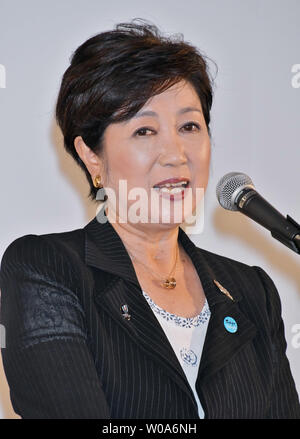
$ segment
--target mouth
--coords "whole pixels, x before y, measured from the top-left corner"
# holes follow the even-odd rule
[[[159,192],[166,193],[172,195],[174,195],[182,193],[182,191],[188,187],[190,182],[188,178],[183,177],[181,178],[170,178],[166,180],[164,180],[154,185],[153,188],[157,190]]]

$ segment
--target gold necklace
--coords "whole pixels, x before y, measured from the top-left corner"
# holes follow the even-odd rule
[[[127,250],[131,257],[150,271],[158,278],[159,278],[161,282],[160,285],[165,288],[168,289],[174,289],[176,286],[176,280],[173,276],[172,278],[171,275],[176,268],[179,250],[178,245],[177,248],[175,260],[175,263],[173,268],[169,274],[169,276],[163,279],[162,280],[161,275],[159,275],[150,268],[145,264],[136,258],[132,253]]]

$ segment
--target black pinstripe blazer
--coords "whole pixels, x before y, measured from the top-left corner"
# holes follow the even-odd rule
[[[164,332],[144,297],[129,256],[119,236],[109,222],[101,224],[96,217],[83,228],[66,232],[41,235],[27,235],[13,241],[5,251],[1,266],[1,322],[6,328],[6,347],[2,349],[3,362],[14,410],[23,418],[198,419],[197,404],[186,377]],[[191,259],[201,279],[211,312],[196,384],[196,389],[207,418],[300,418],[299,400],[285,352],[286,344],[279,297],[273,282],[261,268],[249,266],[198,248],[180,227],[178,238]],[[226,316],[234,317],[238,325],[238,332],[232,333],[225,331],[223,321]],[[232,295],[234,302],[216,287],[214,279],[220,282]],[[120,306],[128,304],[130,320],[123,318]]]

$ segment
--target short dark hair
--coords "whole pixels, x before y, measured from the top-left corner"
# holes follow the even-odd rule
[[[189,43],[184,41],[181,33],[168,37],[162,35],[156,26],[143,19],[136,18],[128,23],[120,23],[115,26],[114,30],[102,32],[90,38],[77,48],[71,57],[70,64],[63,76],[56,106],[56,119],[62,131],[64,138],[64,146],[84,171],[90,185],[89,197],[95,201],[98,188],[94,187],[92,179],[85,165],[78,155],[74,146],[74,140],[76,136],[81,136],[88,147],[98,154],[101,154],[103,134],[106,128],[110,123],[123,121],[131,118],[151,97],[164,91],[171,86],[183,79],[191,83],[199,97],[209,135],[210,112],[212,101],[212,82],[205,56],[201,54],[198,49]]]

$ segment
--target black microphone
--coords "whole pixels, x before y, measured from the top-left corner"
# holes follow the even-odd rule
[[[300,255],[300,225],[288,215],[285,217],[277,210],[257,192],[251,178],[245,174],[240,172],[230,172],[221,178],[216,188],[217,199],[222,207],[228,210],[235,211],[239,211],[244,214],[270,231],[272,236],[279,241]]]

